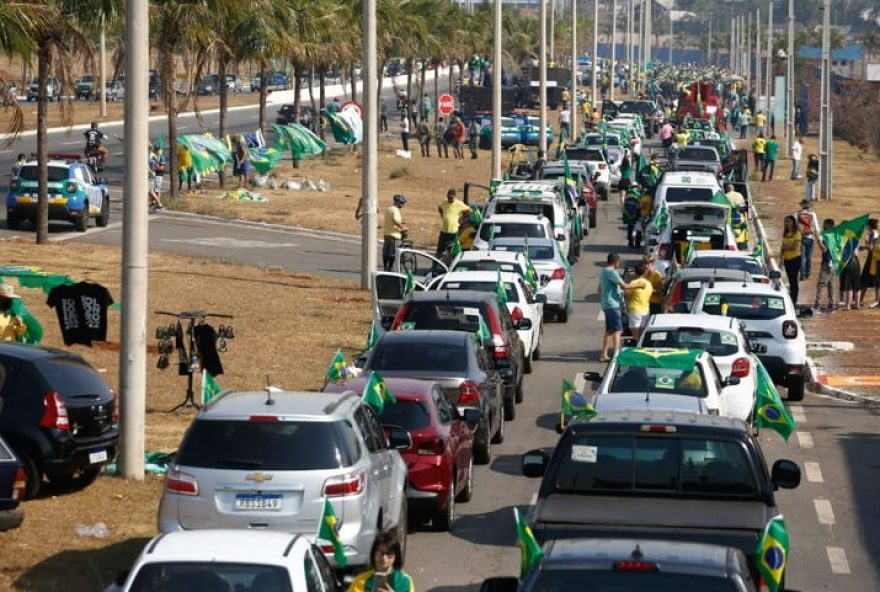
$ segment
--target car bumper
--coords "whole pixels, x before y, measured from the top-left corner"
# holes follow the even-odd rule
[[[803,375],[804,367],[804,363],[795,363],[787,362],[783,357],[774,355],[758,355],[774,383],[785,385],[788,384],[790,378]]]
[[[50,197],[49,210],[49,220],[72,220],[80,217],[84,212],[83,208],[76,209],[72,209],[69,203],[65,204],[52,203]],[[32,203],[22,203],[18,202],[13,205],[8,206],[8,210],[15,213],[20,218],[35,219],[37,212],[37,202],[35,198]]]
[[[24,512],[18,509],[6,510],[0,511],[0,532],[11,530],[17,528],[22,524],[24,516]]]
[[[80,470],[87,470],[91,468],[100,468],[113,460],[116,456],[118,444],[118,430],[113,430],[112,436],[77,440],[70,440],[62,442],[54,452],[53,457],[45,460],[44,465],[45,472],[49,475],[68,475]],[[102,452],[106,453],[106,459],[93,461],[96,457],[91,456]]]
[[[568,302],[565,284],[563,280],[553,280],[539,289],[539,293],[546,296],[547,301],[544,305],[544,309],[557,310],[566,309]]]

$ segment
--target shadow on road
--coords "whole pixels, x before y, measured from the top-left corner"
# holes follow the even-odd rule
[[[880,433],[856,433],[842,434],[839,439],[845,455],[849,476],[853,485],[852,490],[854,498],[855,522],[867,557],[872,558],[874,574],[880,573],[880,537],[876,536],[880,528],[880,515],[877,511],[877,492],[880,488]]]
[[[453,537],[459,538],[475,544],[501,546],[511,546],[516,539],[513,510],[513,506],[506,506],[490,512],[461,516],[455,522],[451,533]],[[520,512],[526,512],[526,507],[520,507]]]
[[[560,421],[560,413],[552,413],[540,415],[535,419],[535,426],[541,428],[556,432],[556,427]]]
[[[496,455],[490,466],[490,470],[494,472],[517,477],[522,476],[521,465],[521,455],[517,454],[499,454],[501,455]]]

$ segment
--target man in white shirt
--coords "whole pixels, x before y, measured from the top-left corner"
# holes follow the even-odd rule
[[[728,182],[725,186],[725,195],[730,203],[736,208],[739,209],[745,208],[746,205],[744,197],[741,193],[735,190],[733,185]]]
[[[570,138],[571,134],[570,121],[571,123],[571,112],[566,106],[559,111],[559,131],[560,139],[566,139]]]
[[[802,155],[803,145],[803,137],[798,137],[793,143],[791,150],[792,170],[790,178],[792,181],[800,178],[799,171],[800,173],[800,163]]]

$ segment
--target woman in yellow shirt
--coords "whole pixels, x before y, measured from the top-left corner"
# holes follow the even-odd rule
[[[781,250],[781,257],[788,280],[789,284],[789,290],[792,301],[796,306],[799,290],[799,280],[801,260],[801,234],[798,229],[795,217],[790,215],[785,217],[784,222],[784,227]]]
[[[653,290],[652,284],[647,275],[647,268],[644,262],[640,262],[636,267],[637,278],[630,282],[625,294],[628,324],[633,337],[638,338],[649,315],[650,311],[650,300]]]
[[[653,255],[645,255],[644,262],[646,269],[645,277],[649,280],[652,285],[652,292],[650,298],[650,314],[662,314],[663,292],[662,294],[663,275],[655,268],[655,259]]]

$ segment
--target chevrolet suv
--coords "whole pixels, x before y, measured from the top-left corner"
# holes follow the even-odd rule
[[[379,532],[395,530],[403,544],[407,529],[407,507],[405,495],[407,468],[397,449],[410,446],[409,433],[390,429],[390,444],[373,409],[364,403],[360,395],[350,391],[341,394],[306,392],[282,392],[272,390],[252,392],[224,391],[201,410],[185,434],[168,473],[158,515],[158,529],[163,532],[210,528],[267,529],[315,536],[322,516],[325,498],[330,501],[341,527],[338,532],[350,567],[368,565],[370,548]],[[332,548],[324,548],[333,563]]]

